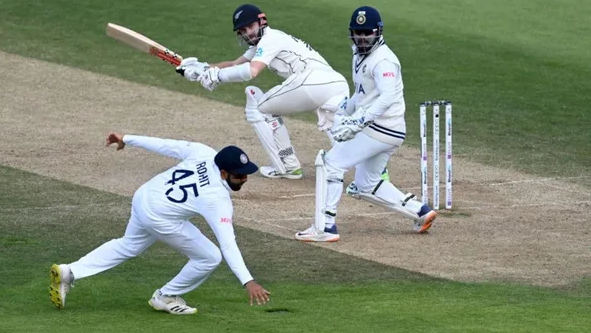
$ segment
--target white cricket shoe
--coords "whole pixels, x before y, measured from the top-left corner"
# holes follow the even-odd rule
[[[425,233],[431,227],[434,220],[436,219],[437,215],[436,211],[430,208],[428,205],[424,204],[418,214],[419,219],[415,220],[413,228],[415,232],[420,233]]]
[[[179,296],[173,296],[163,295],[159,289],[154,292],[152,298],[147,302],[155,309],[161,311],[165,311],[171,314],[182,315],[186,315],[193,314],[197,313],[197,309],[187,305],[184,299]]]
[[[271,166],[262,166],[259,170],[261,174],[262,175],[267,178],[278,179],[280,178],[289,179],[295,180],[300,179],[303,177],[303,169],[299,168],[295,170],[287,171],[287,172],[283,174],[279,173],[277,169],[275,167]]]
[[[307,242],[336,242],[340,240],[340,236],[337,230],[336,224],[329,228],[325,228],[324,231],[320,231],[313,225],[307,229],[303,231],[299,232],[295,234],[295,238],[300,241]]]
[[[49,292],[51,300],[55,307],[59,309],[64,309],[65,305],[66,296],[74,282],[74,277],[70,269],[69,265],[61,264],[52,264],[50,271],[50,283]]]

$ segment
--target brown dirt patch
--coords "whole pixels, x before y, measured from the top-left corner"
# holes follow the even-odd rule
[[[340,243],[318,245],[356,256],[435,276],[465,281],[508,280],[539,285],[563,285],[591,275],[591,225],[581,219],[591,206],[591,194],[588,187],[576,185],[589,178],[565,179],[546,179],[472,163],[458,156],[455,160],[454,211],[441,214],[429,235],[411,235],[411,221],[348,197],[343,198],[339,213],[339,222],[342,239]],[[218,149],[227,144],[239,144],[261,165],[267,161],[250,127],[244,120],[242,109],[192,96],[128,82],[114,78],[3,53],[0,53],[0,78],[3,83],[0,93],[1,164],[23,169],[54,178],[128,196],[154,174],[170,166],[172,160],[137,149],[130,149],[120,152],[103,147],[104,136],[111,131],[199,141]],[[310,124],[291,119],[287,122],[307,176],[301,181],[272,181],[254,176],[243,191],[235,196],[237,224],[288,238],[312,222],[314,178],[313,161],[318,149],[328,147],[328,140]],[[419,192],[418,151],[405,146],[390,162],[392,180],[400,189]]]

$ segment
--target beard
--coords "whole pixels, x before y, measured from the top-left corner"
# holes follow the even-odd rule
[[[244,183],[243,182],[235,183],[230,180],[230,175],[228,175],[225,180],[226,180],[226,182],[230,188],[231,189],[234,191],[239,191]]]

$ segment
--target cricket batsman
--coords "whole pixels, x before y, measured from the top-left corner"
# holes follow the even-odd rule
[[[282,115],[291,113],[315,110],[318,117],[317,129],[327,133],[332,142],[332,138],[327,131],[332,126],[334,115],[339,105],[349,97],[349,87],[345,78],[333,69],[329,63],[310,45],[297,37],[270,27],[265,14],[253,4],[245,4],[238,7],[233,14],[233,28],[240,43],[247,48],[244,54],[234,60],[211,63],[199,62],[196,57],[185,58],[175,70],[190,81],[198,81],[206,89],[212,91],[220,84],[250,81],[262,73],[266,67],[284,79],[283,83],[265,92],[254,86],[246,87],[246,120],[251,124],[263,147],[272,162],[272,166],[262,166],[259,171],[264,177],[273,178],[300,179],[303,174],[300,162],[297,157]]]

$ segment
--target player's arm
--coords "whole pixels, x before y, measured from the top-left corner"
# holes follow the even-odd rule
[[[244,261],[235,239],[235,234],[232,222],[233,214],[233,208],[230,197],[220,197],[217,200],[210,203],[202,214],[212,229],[218,241],[223,256],[229,267],[244,287],[248,290],[251,306],[255,300],[259,304],[269,302],[269,292],[256,283],[249,271]]]
[[[232,61],[225,61],[217,63],[209,64],[210,67],[216,67],[220,69],[240,65],[249,62],[250,60],[243,55],[236,59]]]
[[[219,70],[217,77],[219,83],[234,82],[245,82],[251,80],[259,75],[270,63],[277,55],[281,51],[281,47],[280,43],[276,43],[263,37],[256,47],[252,47],[242,56],[250,61],[231,67],[227,67]]]
[[[199,150],[212,149],[202,144],[180,140],[164,139],[144,136],[130,135],[123,135],[116,133],[112,133],[107,137],[106,144],[108,146],[114,143],[118,145],[117,150],[121,150],[127,145],[138,147],[166,156],[183,160],[194,154],[198,153]]]
[[[374,120],[388,110],[397,100],[399,93],[399,88],[397,83],[401,74],[400,66],[392,62],[385,60],[383,60],[375,66],[372,72],[377,88],[379,92],[379,96],[365,112],[365,117],[366,121],[372,121]]]
[[[346,114],[346,115],[350,116],[354,114],[356,108],[356,104],[357,94],[356,91],[353,95],[344,102],[344,105],[339,106]]]

